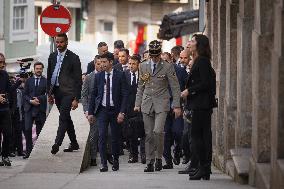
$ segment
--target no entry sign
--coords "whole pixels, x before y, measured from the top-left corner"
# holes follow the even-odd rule
[[[40,22],[42,30],[48,35],[52,37],[54,37],[59,34],[61,33],[65,33],[70,29],[71,25],[71,16],[69,11],[64,6],[60,5],[51,5],[44,9],[40,17]]]

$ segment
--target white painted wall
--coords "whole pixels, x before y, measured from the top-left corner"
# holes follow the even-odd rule
[[[118,35],[117,28],[117,1],[96,1],[95,8],[96,17],[95,18],[95,40],[94,42],[97,47],[98,43],[103,41],[107,43],[109,48],[109,51],[112,51],[113,47],[113,42],[118,39],[117,38],[117,33]],[[113,31],[111,32],[104,32],[104,28],[103,25],[104,21],[109,21],[113,23]]]

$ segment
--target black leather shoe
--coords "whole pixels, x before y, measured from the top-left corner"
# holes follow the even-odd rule
[[[194,175],[189,176],[189,180],[202,180],[200,179],[206,180],[210,180],[210,171],[211,173],[210,169],[207,169],[209,168],[204,166],[197,169],[199,170],[196,171]]]
[[[183,170],[178,171],[178,174],[194,174],[197,170],[197,168],[195,168],[190,165],[189,165]]]
[[[144,172],[154,172],[154,165],[152,164],[148,164],[146,168],[145,167]]]
[[[164,166],[163,164],[163,169],[173,169],[173,163],[171,162],[166,163]]]
[[[74,150],[78,150],[79,149],[79,145],[77,144],[69,144],[68,148],[67,148],[62,151],[67,152],[73,152]]]
[[[129,158],[128,163],[137,163],[138,161],[138,156],[136,155],[137,156],[133,155]]]
[[[100,172],[107,172],[108,171],[108,167],[106,166],[104,166],[100,168]]]
[[[107,156],[107,160],[112,166],[113,164],[113,159],[112,155],[108,154]]]
[[[198,170],[197,168],[190,168],[188,172],[189,176],[191,176],[195,175]]]
[[[162,159],[158,159],[157,157],[155,164],[155,171],[161,171],[163,167],[162,164]]]
[[[9,157],[15,157],[17,155],[13,152],[10,152],[9,155]]]
[[[114,171],[118,171],[119,169],[119,160],[114,160],[113,163],[112,170]]]
[[[25,156],[26,154],[22,152],[18,152],[17,155],[18,156]]]
[[[183,159],[182,164],[187,164],[188,163],[190,159],[186,156],[184,156]]]
[[[8,157],[2,157],[2,161],[5,166],[11,166],[11,162]]]
[[[147,155],[143,154],[141,156],[141,162],[142,164],[146,164],[146,156]]]
[[[93,166],[97,166],[96,159],[91,159],[91,161],[90,165]]]
[[[180,163],[180,156],[179,155],[175,155],[173,159],[173,161],[175,165],[179,165]]]
[[[0,162],[0,166],[4,166],[4,164],[1,160]]]
[[[23,156],[23,159],[28,159],[30,155],[31,154],[25,154],[27,155]]]
[[[54,154],[56,154],[59,150],[59,145],[58,144],[54,144],[52,147],[51,153]]]

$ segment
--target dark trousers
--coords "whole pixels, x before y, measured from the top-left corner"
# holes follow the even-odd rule
[[[25,125],[25,130],[24,132],[26,140],[26,152],[28,156],[31,152],[33,148],[32,133],[33,122],[35,122],[36,128],[36,132],[38,137],[42,129],[46,119],[46,114],[43,112],[39,112],[36,117],[31,117],[31,112],[26,112],[25,115],[25,119],[32,119],[28,121],[27,120],[26,124],[28,123],[31,125]]]
[[[184,122],[182,117],[179,117],[175,119],[175,117],[172,111],[170,111],[167,116],[164,131],[165,131],[164,144],[164,150],[163,155],[166,161],[171,161],[172,159],[171,150],[171,146],[174,145],[174,156],[176,157],[180,157],[181,151],[181,147],[182,135],[184,126]]]
[[[212,139],[211,124],[211,120],[212,110],[194,110],[192,116],[192,124],[191,131],[192,147],[193,155],[195,156],[198,161],[200,166],[209,166],[211,165],[212,157]]]
[[[127,136],[129,143],[129,147],[130,153],[133,157],[137,157],[138,155],[138,147],[140,143],[140,155],[144,154],[145,156],[145,133],[143,120],[142,115],[137,115],[139,116],[132,117],[127,119],[129,120],[125,121],[127,126]],[[140,141],[138,140],[140,137]]]
[[[106,149],[108,131],[108,127],[110,124],[111,132],[111,144],[113,158],[117,160],[119,159],[120,141],[120,128],[119,130],[120,125],[117,122],[117,117],[118,113],[116,112],[115,112],[114,108],[107,109],[103,107],[101,107],[96,117],[97,119],[99,134],[99,142],[98,140],[99,146],[99,150],[101,159],[101,163],[103,166],[107,166],[107,159],[106,155],[107,147]]]
[[[10,111],[8,110],[4,110],[6,111],[0,111],[0,133],[4,134],[3,135],[2,148],[2,153],[1,151],[2,157],[8,157],[9,153],[9,147],[11,136],[11,122]]]
[[[23,152],[23,151],[22,134],[24,130],[24,119],[20,120],[20,113],[18,108],[17,108],[14,114],[15,114],[14,120],[12,121],[15,121],[15,140],[14,138],[15,142],[15,148],[16,148],[15,150],[19,153],[17,154],[22,154]]]
[[[191,154],[190,146],[191,144],[191,136],[190,132],[191,128],[191,124],[185,121],[184,122],[184,127],[182,139],[182,146],[183,154],[186,158],[190,158]]]
[[[138,137],[133,136],[129,138],[130,154],[135,157],[136,155],[137,157],[139,153],[138,150],[138,146],[140,146],[140,155],[144,155],[143,154],[145,155],[145,137],[139,139],[141,140],[139,142]]]
[[[60,114],[59,117],[59,126],[57,131],[57,135],[55,141],[55,143],[61,146],[62,143],[65,136],[66,131],[68,135],[71,142],[71,144],[78,144],[76,138],[76,136],[73,122],[70,114],[73,97],[71,96],[67,96],[63,95],[59,88],[56,87],[54,88],[55,102]]]

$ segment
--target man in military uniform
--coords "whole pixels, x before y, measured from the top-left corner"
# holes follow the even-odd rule
[[[141,63],[140,68],[140,75],[134,111],[142,111],[146,137],[145,142],[147,165],[143,172],[147,172],[160,171],[162,168],[162,160],[164,141],[164,127],[167,115],[171,105],[176,117],[181,116],[180,101],[180,89],[179,84],[173,64],[163,61],[160,56],[162,51],[160,42],[156,40],[149,43],[149,51],[150,59]],[[171,90],[173,98],[172,104],[170,104],[170,95],[169,90]],[[155,168],[153,167],[155,162]]]

